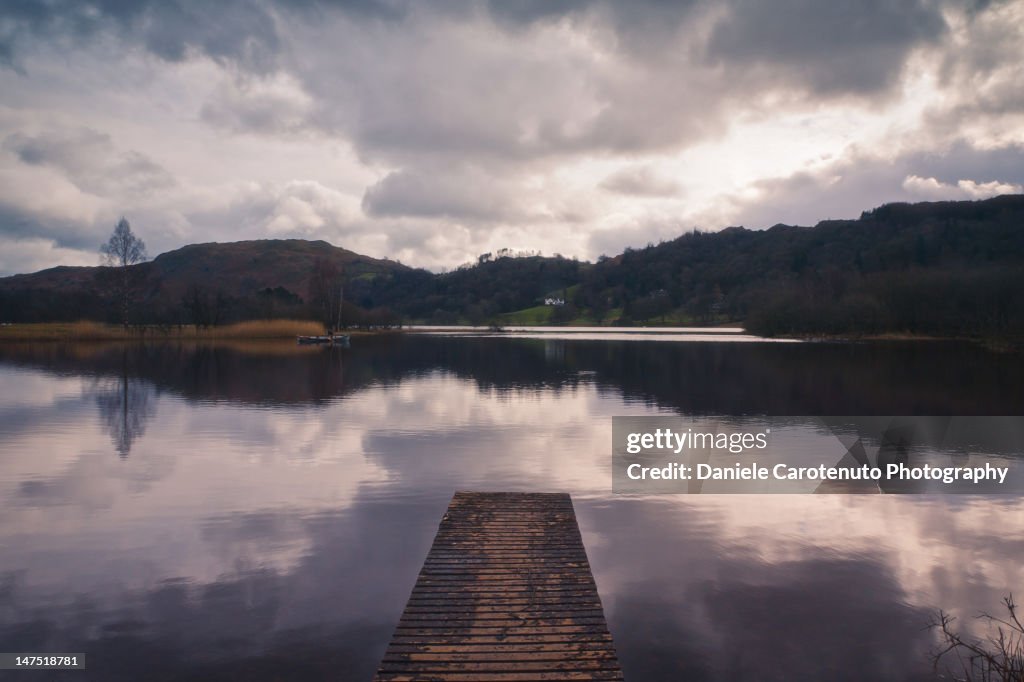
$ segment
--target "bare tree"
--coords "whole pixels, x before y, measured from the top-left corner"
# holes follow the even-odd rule
[[[309,285],[309,299],[315,316],[330,333],[342,325],[341,314],[342,316],[344,273],[340,267],[330,261],[318,257],[314,262]]]
[[[930,626],[940,632],[942,648],[933,655],[935,670],[940,673],[940,665],[948,659],[955,660],[955,667],[947,667],[947,672],[956,680],[967,682],[1024,682],[1024,625],[1018,616],[1016,604],[1011,594],[1002,601],[1009,615],[1003,618],[984,613],[977,617],[986,622],[989,628],[989,635],[984,639],[971,638],[953,629],[952,623],[955,619],[941,610]]]
[[[103,282],[109,290],[115,302],[122,324],[127,328],[131,305],[134,301],[141,279],[137,268],[132,267],[147,260],[145,243],[132,232],[129,222],[122,216],[107,243],[100,247],[102,263],[110,269],[103,273]]]

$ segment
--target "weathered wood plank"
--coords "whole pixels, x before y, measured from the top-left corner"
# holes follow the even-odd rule
[[[560,660],[520,659],[514,660],[469,661],[387,661],[381,665],[381,672],[488,672],[499,673],[504,672],[543,671],[548,672],[561,671],[618,670],[618,662],[613,659]]]
[[[432,546],[376,676],[376,682],[514,682],[623,680],[622,675],[568,494],[458,492],[454,496],[442,520]]]
[[[450,644],[418,644],[414,645],[394,644],[389,648],[385,659],[391,656],[430,655],[452,656],[467,655],[517,655],[521,654],[530,656],[573,655],[585,656],[599,653],[615,657],[614,652],[608,650],[603,640],[587,642],[526,643],[500,643],[487,645],[463,643],[454,645]]]
[[[408,604],[402,620],[442,618],[447,619],[462,619],[469,615],[482,620],[493,619],[507,619],[510,613],[516,618],[548,617],[552,614],[563,614],[567,617],[604,617],[599,604],[589,603],[583,604],[577,603],[560,605],[554,604],[543,605],[531,604],[504,604],[496,606],[483,606],[473,607],[439,603],[428,607],[420,607],[415,602]]]
[[[519,673],[515,672],[499,673],[473,673],[462,671],[443,672],[439,671],[428,673],[421,672],[403,673],[377,673],[377,681],[382,682],[547,682],[592,682],[596,680],[606,680],[617,682],[623,679],[622,671],[600,670],[592,671],[555,671]]]
[[[416,653],[400,654],[385,658],[381,668],[403,662],[417,663],[422,662],[512,662],[516,661],[533,662],[600,661],[617,661],[615,654],[602,650],[588,651],[575,650],[559,651],[525,651],[515,652],[487,651],[466,651],[431,653]]]

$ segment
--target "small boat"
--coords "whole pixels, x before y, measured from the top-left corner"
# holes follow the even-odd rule
[[[301,345],[321,344],[336,345],[348,347],[350,342],[350,335],[330,335],[328,336],[297,336],[297,343]]]

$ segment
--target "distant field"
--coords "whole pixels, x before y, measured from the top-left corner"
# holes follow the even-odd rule
[[[645,320],[632,321],[632,326],[663,326],[667,327],[688,326],[729,326],[737,323],[722,316],[711,321],[702,321],[678,311],[674,311],[665,315]],[[498,315],[499,324],[508,325],[541,326],[553,324],[552,317],[556,308],[542,305]],[[600,318],[596,318],[587,310],[580,311],[580,315],[574,319],[565,322],[560,326],[614,326],[624,313],[622,307],[609,310]]]
[[[499,315],[500,322],[504,324],[521,325],[543,325],[549,323],[554,307],[541,305],[512,312]]]
[[[93,322],[12,324],[0,326],[0,341],[20,341],[73,340],[89,341],[100,340],[134,340],[147,338],[204,339],[260,339],[293,338],[299,335],[317,335],[325,333],[323,326],[316,322],[305,320],[262,320],[242,322],[197,330],[194,326],[173,326],[167,327],[149,326],[124,328],[119,325],[112,325]]]
[[[498,315],[498,321],[502,324],[508,325],[541,326],[553,324],[552,317],[556,307],[541,305]],[[620,308],[613,318],[608,316],[607,321],[594,319],[585,313],[574,319],[564,322],[561,326],[583,326],[609,324],[622,313]]]

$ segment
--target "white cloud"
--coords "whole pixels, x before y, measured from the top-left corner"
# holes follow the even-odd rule
[[[985,183],[978,183],[972,180],[958,180],[957,187],[973,198],[978,199],[982,199],[1005,194],[1018,194],[1024,192],[1024,187],[1020,184],[1002,183],[997,181],[993,181]]]
[[[915,196],[927,199],[983,199],[1004,194],[1015,194],[1024,192],[1024,185],[993,181],[981,183],[968,179],[961,179],[955,184],[941,182],[933,177],[921,177],[914,175],[908,175],[904,180],[902,186],[906,191]]]
[[[903,180],[902,187],[910,193],[929,198],[948,198],[951,192],[958,192],[957,188],[940,182],[934,178],[924,178],[914,175],[909,175]]]

